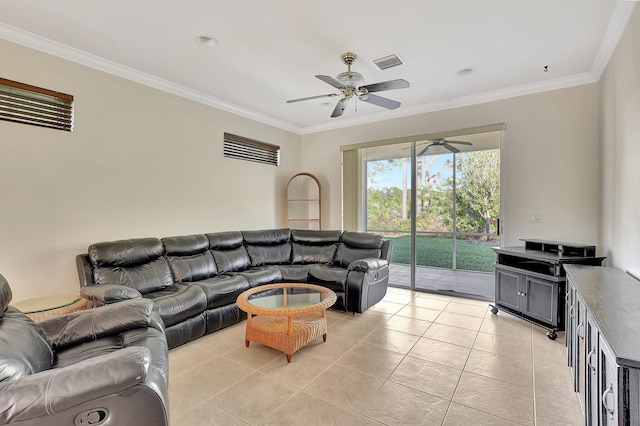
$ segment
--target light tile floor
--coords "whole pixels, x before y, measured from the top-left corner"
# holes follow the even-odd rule
[[[385,299],[360,316],[331,310],[326,313],[329,325],[327,342],[318,339],[294,354],[290,365],[282,353],[255,343],[244,347],[244,323],[235,325],[170,351],[170,409],[172,425],[381,425],[582,425],[584,421],[577,396],[572,390],[571,372],[566,363],[563,332],[554,342],[545,337],[545,330],[504,313],[491,314],[487,302],[418,292],[390,287]]]

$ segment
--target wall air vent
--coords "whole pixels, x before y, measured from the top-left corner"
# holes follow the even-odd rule
[[[373,60],[372,59],[372,63],[380,70],[384,70],[404,64],[403,60],[396,54],[394,54]]]
[[[278,146],[236,135],[224,132],[224,138],[223,151],[224,157],[279,166],[280,154],[280,147]]]

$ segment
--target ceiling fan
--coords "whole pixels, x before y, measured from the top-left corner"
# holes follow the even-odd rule
[[[339,74],[335,78],[324,75],[316,75],[317,78],[340,90],[340,93],[334,93],[314,96],[291,100],[286,103],[290,103],[328,97],[344,96],[338,102],[331,116],[332,118],[341,116],[346,108],[348,100],[355,96],[357,99],[389,109],[397,109],[402,103],[387,98],[371,94],[373,92],[377,92],[405,88],[409,87],[409,82],[403,79],[394,80],[366,85],[363,85],[364,79],[360,73],[351,71],[351,66],[358,56],[350,52],[341,55],[341,60],[348,67],[347,71]]]
[[[461,150],[450,144],[457,144],[471,146],[472,143],[464,141],[446,140],[443,138],[438,139],[432,139],[428,141],[431,142],[424,147],[416,156],[419,157],[424,155],[430,147],[435,146],[441,146],[451,152],[457,153]]]

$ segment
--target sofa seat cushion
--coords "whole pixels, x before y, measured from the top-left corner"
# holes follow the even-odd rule
[[[192,283],[201,288],[205,292],[207,299],[207,309],[211,309],[231,304],[235,302],[239,294],[250,288],[249,282],[241,275],[222,275]]]
[[[235,273],[245,278],[249,283],[250,287],[254,287],[259,285],[278,282],[282,281],[282,274],[279,268],[275,266],[264,266],[260,267],[255,267],[239,272]]]
[[[281,271],[282,275],[282,282],[306,282],[308,278],[309,270],[312,266],[311,264],[305,264],[303,265],[278,265],[277,268]]]
[[[346,291],[346,287],[348,271],[341,267],[317,264],[311,266],[309,270],[309,282],[320,284],[332,290],[337,293],[343,293]]]
[[[189,318],[193,317],[204,312],[207,305],[207,299],[203,290],[199,286],[180,284],[174,284],[156,292],[149,293],[143,296],[153,301],[155,305],[155,309],[162,319],[166,327],[174,325]]]

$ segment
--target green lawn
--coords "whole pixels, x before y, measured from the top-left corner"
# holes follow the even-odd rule
[[[482,242],[458,239],[456,245],[456,269],[489,272],[493,272],[493,266],[497,257],[491,248],[498,245],[498,241]],[[416,249],[417,265],[447,268],[452,268],[452,254],[453,240],[449,238],[416,237]],[[400,237],[389,237],[394,241],[392,258],[391,263],[410,264],[410,237],[405,235]]]

